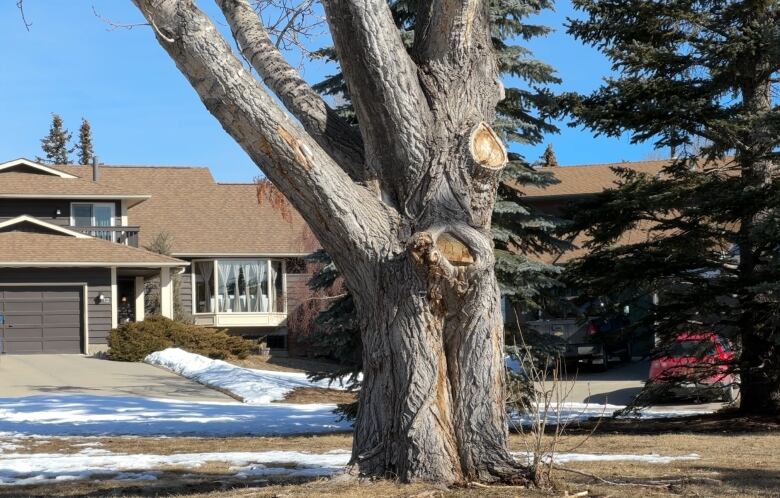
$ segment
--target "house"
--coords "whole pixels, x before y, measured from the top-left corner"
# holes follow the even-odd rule
[[[4,353],[93,353],[105,350],[109,331],[126,321],[143,319],[152,298],[157,299],[159,313],[172,318],[175,313],[197,324],[219,327],[243,336],[265,337],[270,348],[286,348],[287,315],[304,296],[307,277],[303,259],[317,244],[297,212],[261,201],[255,184],[218,184],[206,168],[168,167],[43,165],[23,158],[0,164],[0,337]],[[164,255],[145,249],[164,236],[170,245],[170,254]],[[157,282],[158,296],[149,295],[151,281]]]
[[[539,332],[560,337],[568,341],[566,355],[568,359],[597,362],[605,367],[613,356],[627,357],[646,354],[652,346],[652,340],[633,340],[630,345],[621,341],[607,351],[595,349],[586,339],[592,325],[578,313],[588,313],[589,306],[601,301],[605,297],[589,300],[584,298],[576,288],[561,289],[562,302],[569,301],[569,305],[528,312],[519,307],[508,314],[507,320],[516,321]],[[607,189],[616,187],[619,178],[613,168],[620,167],[651,175],[658,175],[670,160],[647,161],[545,168],[541,170],[553,174],[559,183],[543,188],[532,186],[517,186],[524,195],[524,202],[541,213],[556,216],[565,216],[569,210],[576,208],[577,204],[592,198]],[[549,264],[563,265],[587,254],[587,236],[581,232],[571,237],[572,249],[563,251],[533,254],[532,257]],[[617,242],[624,245],[648,239],[649,232],[640,226],[623,234]],[[652,297],[647,297],[648,302],[625,310],[622,318],[633,322],[645,314],[652,306]],[[570,307],[573,302],[578,302],[580,309],[577,313]]]
[[[557,216],[564,215],[567,210],[605,190],[616,187],[619,178],[613,168],[620,167],[651,175],[656,175],[671,162],[667,160],[646,161],[594,164],[546,168],[539,170],[553,174],[559,183],[542,188],[534,186],[523,186],[517,188],[524,193],[524,201],[530,206],[542,213]],[[578,234],[571,241],[574,247],[570,250],[554,253],[536,254],[540,260],[554,264],[563,264],[586,254],[585,244],[587,240],[584,234]],[[647,232],[638,229],[626,233],[622,240],[627,243],[647,236]]]

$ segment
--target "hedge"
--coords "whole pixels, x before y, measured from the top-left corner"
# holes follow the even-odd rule
[[[108,338],[109,349],[107,355],[110,360],[135,362],[142,361],[148,354],[172,347],[177,347],[190,352],[216,359],[245,358],[257,349],[257,344],[243,338],[229,335],[226,331],[177,322],[161,316],[150,316],[145,321],[125,324],[111,331]]]

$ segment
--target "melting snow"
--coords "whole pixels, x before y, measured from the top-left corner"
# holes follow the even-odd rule
[[[611,417],[613,413],[627,407],[619,405],[566,402],[558,406],[554,405],[545,413],[541,413],[537,416],[545,421],[548,425],[552,425],[583,421],[596,417]],[[712,412],[699,409],[692,410],[682,409],[670,409],[655,407],[644,409],[632,414],[620,416],[619,418],[637,418],[646,419],[680,417],[706,414]],[[536,416],[529,414],[515,414],[511,417],[512,423],[527,426],[536,422]]]
[[[22,485],[88,479],[93,477],[123,480],[155,480],[166,470],[195,471],[208,462],[220,462],[227,465],[229,474],[238,478],[270,476],[330,476],[341,472],[350,460],[350,452],[346,450],[336,450],[322,454],[292,451],[199,453],[188,453],[167,455],[114,453],[97,449],[86,449],[76,454],[0,454],[0,485]],[[699,459],[699,455],[663,456],[656,454],[637,455],[631,454],[593,454],[561,453],[554,456],[556,463],[606,461],[626,461],[655,464],[667,464],[674,461]],[[529,453],[514,453],[518,459],[529,459]]]
[[[642,455],[632,454],[591,454],[569,453],[559,453],[554,455],[554,463],[585,462],[616,461],[625,461],[658,464],[667,464],[676,461],[688,461],[700,459],[700,455],[693,453],[687,455],[677,456],[663,456],[656,454],[646,454]],[[530,462],[532,458],[531,454],[527,452],[512,453],[517,459],[526,459]],[[544,459],[549,462],[549,455]]]
[[[54,481],[77,480],[99,477],[127,480],[155,480],[165,469],[194,470],[209,462],[222,462],[228,465],[232,474],[240,477],[278,475],[297,476],[327,476],[338,472],[348,463],[350,456],[348,451],[335,451],[324,454],[317,454],[289,451],[198,453],[164,455],[146,454],[121,454],[98,450],[86,450],[75,454],[0,454],[0,485],[16,485],[37,484]]]
[[[239,367],[220,360],[214,360],[176,348],[170,348],[149,355],[143,360],[147,363],[162,367],[204,385],[231,393],[246,403],[255,404],[265,404],[281,400],[294,389],[304,387],[341,388],[341,385],[332,385],[326,380],[311,383],[305,373],[268,371]]]
[[[279,435],[331,432],[349,430],[350,424],[339,420],[339,416],[333,413],[336,405],[318,404],[297,405],[277,403],[259,406],[237,403],[189,402],[147,398],[81,395],[35,396],[19,398],[0,398],[0,432],[28,435],[100,436],[104,435],[167,436],[198,436]]]

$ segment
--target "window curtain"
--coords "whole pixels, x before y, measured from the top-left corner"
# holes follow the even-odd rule
[[[269,310],[267,292],[267,260],[260,260],[255,262],[255,267],[258,274],[257,284],[258,305],[257,312],[268,312]]]
[[[276,266],[276,262],[271,262],[268,266],[270,267],[269,284],[270,292],[269,307],[267,311],[271,311],[275,310],[277,299],[276,283],[277,273]]]
[[[220,261],[218,265],[219,277],[219,296],[218,298],[219,304],[218,308],[219,312],[227,312],[228,309],[232,309],[231,303],[229,301],[229,292],[228,292],[232,270],[231,266]]]
[[[269,260],[237,260],[235,261],[219,261],[217,266],[219,278],[219,302],[218,311],[222,313],[235,312],[252,312],[259,313],[271,311],[271,304],[274,300],[269,298]],[[270,292],[276,293],[273,287]],[[272,284],[275,277],[271,276]],[[276,275],[275,271],[272,275]]]
[[[214,306],[211,287],[213,282],[212,278],[214,270],[214,262],[197,262],[199,272],[204,282],[204,296],[196,296],[196,297],[200,303],[201,297],[205,303],[205,308],[199,311],[208,312],[214,312]]]

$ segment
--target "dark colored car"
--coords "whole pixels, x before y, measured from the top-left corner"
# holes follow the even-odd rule
[[[584,322],[580,319],[541,320],[529,322],[528,325],[539,333],[553,336],[560,340],[560,349],[563,357],[567,363],[582,365],[589,365],[602,370],[608,369],[610,362],[621,361],[631,361],[631,336],[626,330],[628,319],[619,315],[611,318],[591,318]]]

